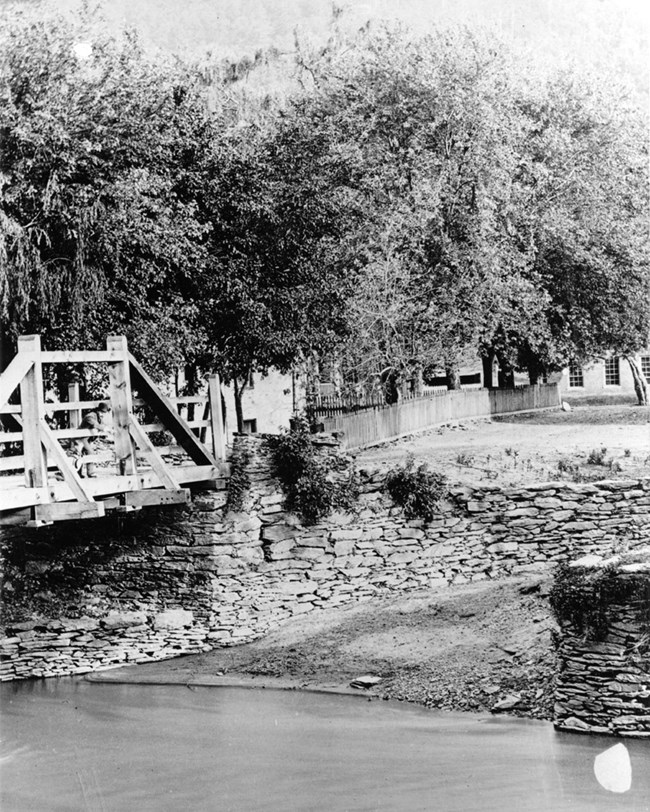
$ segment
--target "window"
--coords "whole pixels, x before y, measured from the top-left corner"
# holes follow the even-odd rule
[[[647,382],[650,384],[650,356],[641,356],[640,363],[641,361],[641,370]]]
[[[620,386],[620,374],[619,357],[613,357],[605,359],[605,386]]]
[[[573,388],[584,387],[584,381],[583,370],[581,366],[575,363],[571,363],[569,367],[569,388]]]
[[[255,419],[243,420],[243,428],[245,434],[257,434],[257,420]]]

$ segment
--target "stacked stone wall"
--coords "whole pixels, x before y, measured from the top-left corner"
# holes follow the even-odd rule
[[[353,511],[334,513],[321,523],[307,527],[283,508],[284,496],[272,474],[265,444],[258,438],[239,438],[250,447],[250,488],[242,512],[224,514],[225,492],[198,494],[189,510],[143,511],[138,517],[67,524],[40,531],[5,530],[5,639],[0,642],[2,679],[70,673],[165,657],[251,641],[297,614],[390,593],[402,593],[441,584],[492,578],[588,553],[635,546],[650,540],[650,480],[573,485],[556,483],[520,488],[479,487],[454,490],[434,521],[407,520],[384,492],[384,474],[360,471],[357,476],[360,494]],[[354,462],[347,458],[347,469],[338,465],[338,476],[349,480]],[[171,610],[181,610],[170,627],[159,618]],[[324,445],[319,453],[338,454],[335,448]]]
[[[608,619],[606,633],[598,640],[591,639],[587,629],[578,629],[569,621],[562,622],[559,652],[560,667],[555,694],[554,722],[557,728],[579,732],[650,738],[650,649],[648,613],[643,607],[613,603],[607,607]],[[631,571],[643,570],[647,585],[644,594],[650,594],[650,563],[643,565],[631,565]],[[626,578],[624,566],[616,578]]]

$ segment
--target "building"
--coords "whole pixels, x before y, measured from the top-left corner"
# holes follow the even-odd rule
[[[622,357],[612,355],[584,365],[575,363],[563,370],[560,382],[560,392],[562,397],[567,400],[584,397],[592,397],[631,398],[635,397],[634,381],[629,363]],[[650,384],[650,349],[643,351],[636,356],[646,381]]]

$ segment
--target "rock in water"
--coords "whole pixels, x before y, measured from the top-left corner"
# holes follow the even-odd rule
[[[632,770],[628,750],[624,744],[619,743],[596,756],[594,762],[594,773],[600,785],[611,792],[623,793],[631,789],[632,777]]]

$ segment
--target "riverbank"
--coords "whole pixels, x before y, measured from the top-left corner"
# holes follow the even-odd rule
[[[444,710],[505,712],[524,717],[551,720],[556,665],[553,638],[556,628],[547,599],[552,573],[546,568],[521,577],[434,588],[404,596],[369,600],[352,605],[297,616],[264,638],[248,644],[169,660],[94,673],[90,679],[111,682],[268,687],[344,692],[405,701]]]

